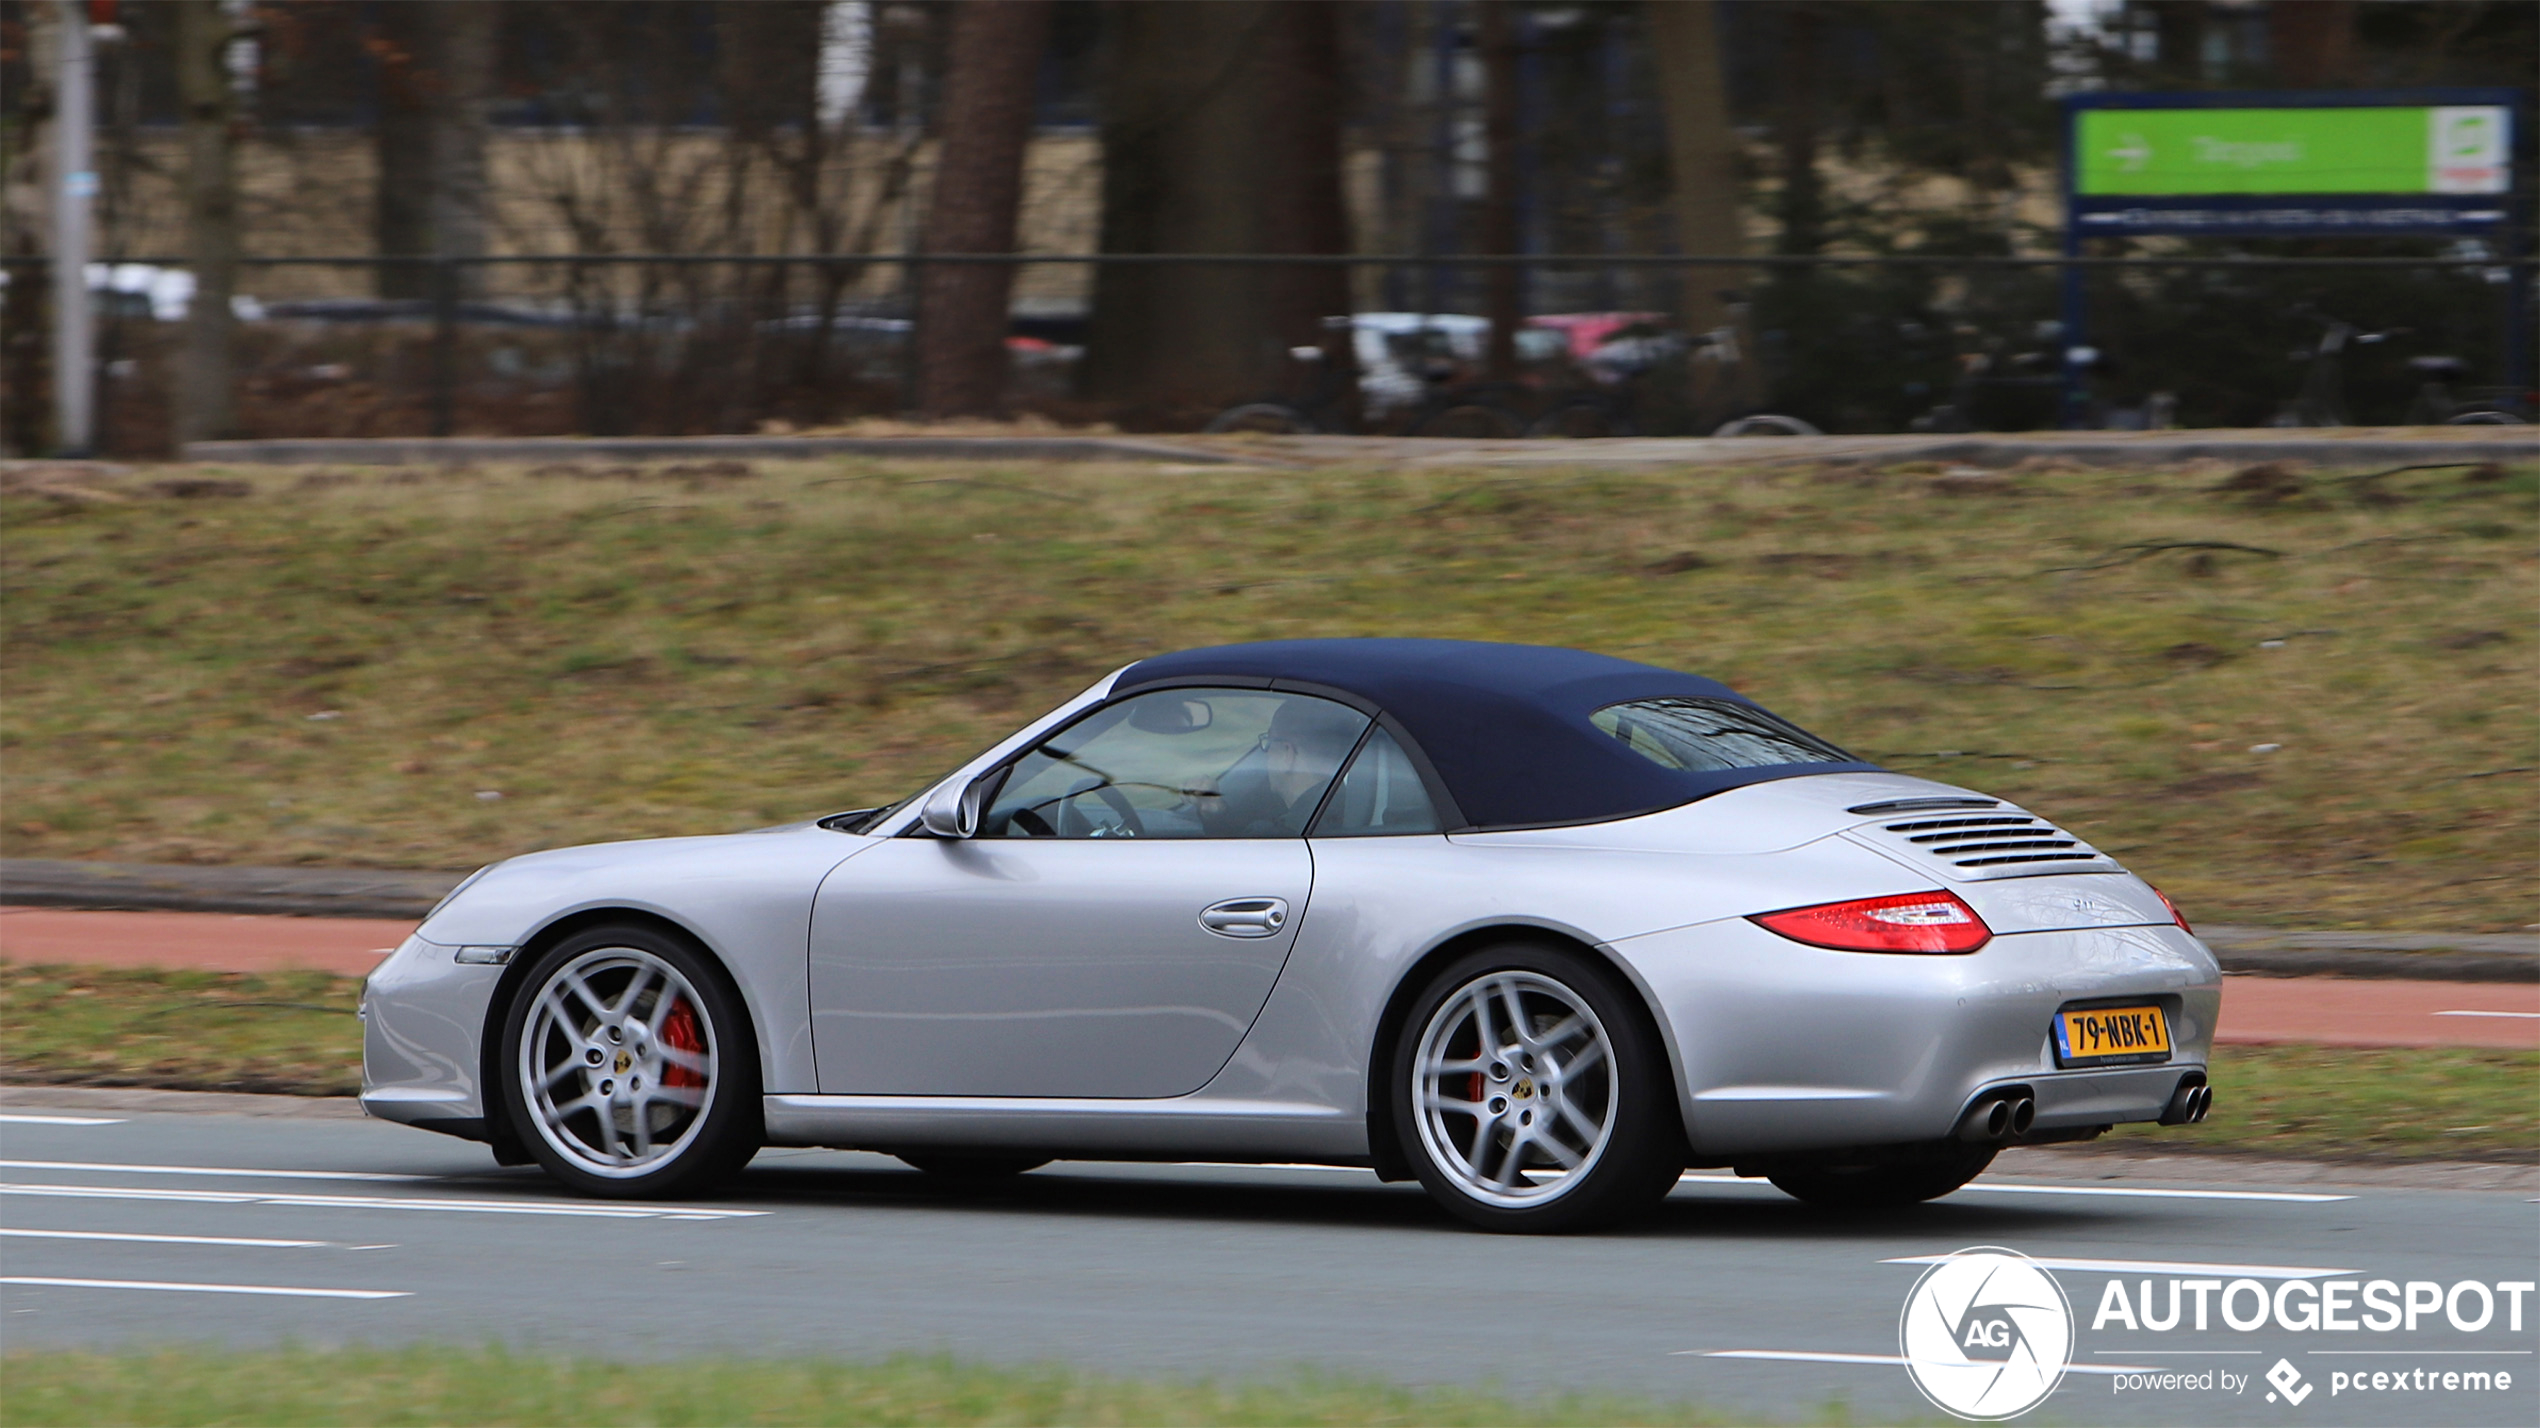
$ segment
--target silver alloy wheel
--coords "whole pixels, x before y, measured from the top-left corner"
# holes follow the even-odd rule
[[[536,992],[519,1048],[518,1076],[538,1134],[576,1168],[601,1177],[632,1178],[657,1171],[682,1154],[703,1127],[718,1088],[716,1031],[694,988],[674,966],[650,952],[624,946],[587,950],[558,968]]]
[[[1444,999],[1423,1029],[1413,1065],[1412,1097],[1420,1138],[1432,1163],[1469,1197],[1502,1208],[1531,1208],[1553,1201],[1581,1182],[1607,1149],[1620,1102],[1613,1047],[1601,1020],[1579,994],[1545,974],[1505,969],[1480,976]]]

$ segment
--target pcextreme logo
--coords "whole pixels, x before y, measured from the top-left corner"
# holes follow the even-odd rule
[[[2023,1414],[2045,1400],[2060,1383],[2072,1358],[2075,1336],[2073,1313],[2061,1286],[2047,1270],[2015,1251],[1994,1246],[1958,1250],[1927,1269],[1909,1293],[1900,1320],[1901,1355],[1917,1388],[1938,1407],[1960,1418],[1996,1422]]]

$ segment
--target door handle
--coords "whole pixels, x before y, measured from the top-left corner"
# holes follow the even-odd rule
[[[1284,900],[1272,897],[1248,897],[1221,901],[1201,910],[1199,924],[1210,933],[1233,938],[1259,938],[1273,936],[1282,929],[1287,918],[1288,907]]]

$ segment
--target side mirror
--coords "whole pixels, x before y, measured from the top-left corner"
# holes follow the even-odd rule
[[[920,822],[931,835],[946,839],[967,839],[976,836],[980,823],[982,807],[990,779],[982,776],[961,787],[940,789],[921,807]]]

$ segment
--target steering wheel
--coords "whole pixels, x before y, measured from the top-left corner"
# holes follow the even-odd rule
[[[1089,777],[1071,788],[1059,801],[1059,837],[1086,837],[1099,836],[1088,818],[1076,807],[1076,800],[1090,793],[1101,801],[1118,817],[1124,836],[1133,837],[1143,836],[1144,830],[1139,814],[1122,791],[1106,780]]]

